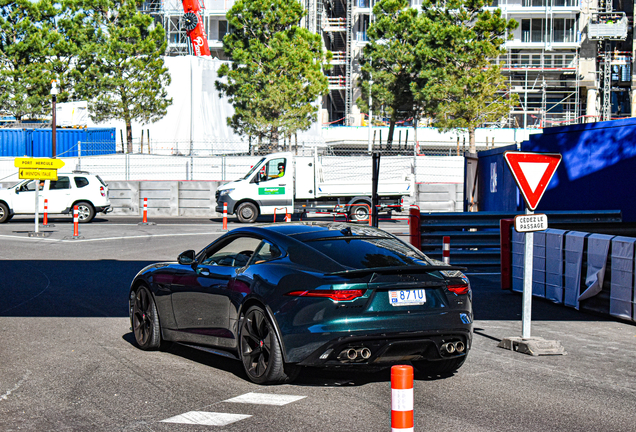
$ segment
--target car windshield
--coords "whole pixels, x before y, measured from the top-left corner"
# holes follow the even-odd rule
[[[243,180],[244,180],[251,176],[253,172],[255,172],[263,162],[264,162],[265,158],[263,158],[251,168],[245,176],[240,179]]]
[[[390,238],[341,238],[323,239],[308,242],[307,245],[321,252],[342,265],[356,269],[402,266],[414,266],[431,265],[424,256],[398,240]]]

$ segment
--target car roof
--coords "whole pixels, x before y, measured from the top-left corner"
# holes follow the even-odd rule
[[[259,228],[287,236],[291,237],[302,242],[320,238],[351,236],[361,235],[369,237],[388,238],[393,238],[390,234],[376,228],[364,225],[340,222],[299,222],[295,223],[291,223],[264,225],[259,226]]]

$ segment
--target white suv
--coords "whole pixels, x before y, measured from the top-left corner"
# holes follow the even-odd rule
[[[35,199],[34,192],[38,183],[40,183],[38,201],[41,214],[44,209],[44,200],[48,199],[48,213],[57,214],[72,214],[74,206],[78,206],[79,214],[79,222],[90,222],[97,212],[108,213],[112,210],[108,195],[108,187],[99,176],[80,171],[74,171],[70,173],[58,173],[58,181],[24,180],[5,190],[0,190],[0,223],[6,222],[14,215],[22,215],[35,214]]]

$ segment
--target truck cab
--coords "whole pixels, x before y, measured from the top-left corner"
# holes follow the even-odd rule
[[[217,206],[216,211],[222,214],[224,205],[226,202],[228,214],[236,214],[240,222],[254,223],[260,214],[278,214],[293,213],[294,197],[294,159],[292,153],[276,153],[264,157],[250,169],[248,173],[242,178],[219,187],[216,193]]]

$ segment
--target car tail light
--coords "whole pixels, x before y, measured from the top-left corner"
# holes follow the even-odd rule
[[[103,186],[100,186],[100,192],[103,197],[107,196],[106,195],[105,190]]]
[[[462,284],[456,284],[448,285],[447,288],[450,291],[458,295],[463,295],[468,293],[470,288],[468,284],[464,283]]]
[[[358,289],[352,290],[313,290],[295,291],[285,294],[289,296],[315,297],[328,298],[336,302],[341,301],[350,301],[362,296],[363,296],[366,290]]]

